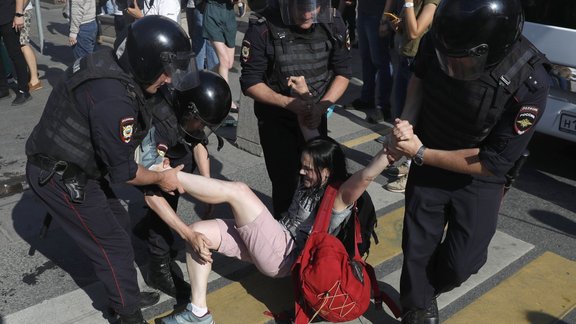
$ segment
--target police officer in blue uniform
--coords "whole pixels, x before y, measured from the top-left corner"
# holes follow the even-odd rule
[[[210,177],[207,147],[208,138],[220,125],[229,113],[232,99],[230,88],[225,80],[215,72],[204,70],[198,72],[198,86],[182,91],[169,89],[168,84],[159,90],[160,95],[151,98],[154,107],[152,127],[137,151],[141,157],[138,162],[148,168],[163,162],[163,158],[168,158],[172,167],[184,164],[182,171],[191,173],[198,167],[201,175]],[[175,239],[172,230],[181,233],[187,229],[173,228],[174,224],[185,225],[157,214],[154,207],[160,205],[159,198],[164,199],[176,213],[180,194],[170,194],[162,192],[157,186],[146,186],[141,188],[146,196],[146,202],[152,207],[135,229],[135,233],[146,240],[150,258],[146,280],[147,284],[175,298],[187,299],[190,295],[190,285],[182,279],[182,274],[177,272],[178,268],[171,265]]]
[[[307,115],[307,126],[312,129],[320,128],[320,134],[327,135],[327,124],[325,114],[328,108],[340,98],[346,89],[351,76],[350,43],[345,25],[338,11],[331,8],[330,0],[273,0],[259,13],[253,13],[241,49],[241,58],[242,72],[240,80],[242,91],[248,96],[254,99],[254,108],[258,123],[259,133],[267,170],[272,183],[273,214],[278,220],[288,208],[297,184],[300,161],[300,148],[305,144],[298,125],[297,115]],[[289,76],[304,76],[307,81],[314,104],[292,97],[287,82]]]
[[[524,19],[520,0],[443,0],[437,9],[431,31],[423,40],[414,62],[414,75],[410,81],[408,94],[401,120],[396,120],[390,149],[413,159],[406,188],[406,206],[402,247],[404,256],[400,286],[401,302],[403,309],[402,323],[439,324],[436,296],[459,286],[486,263],[488,246],[495,232],[506,176],[528,145],[537,123],[544,111],[548,92],[547,60],[530,42],[521,35]]]
[[[138,286],[131,236],[129,215],[110,187],[110,183],[126,183],[134,185],[156,184],[165,192],[182,191],[175,175],[183,166],[164,172],[152,172],[135,163],[134,151],[149,127],[150,113],[145,105],[146,97],[154,94],[162,84],[171,82],[184,87],[191,82],[186,63],[192,58],[190,41],[185,32],[175,23],[164,17],[150,15],[130,25],[125,43],[116,51],[100,51],[77,61],[66,72],[65,78],[53,90],[44,109],[43,115],[26,143],[27,164],[26,174],[29,185],[66,232],[88,256],[99,279],[105,286],[112,309],[119,314],[121,323],[145,323],[140,308],[156,303],[160,296],[156,293],[141,293]]]

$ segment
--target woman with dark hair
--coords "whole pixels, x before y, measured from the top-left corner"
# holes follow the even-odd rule
[[[328,184],[341,183],[333,206],[329,232],[334,235],[338,233],[340,226],[351,214],[353,204],[358,199],[368,186],[385,168],[388,164],[385,148],[378,152],[368,166],[350,176],[347,171],[344,152],[336,141],[328,137],[317,137],[308,141],[302,151],[301,158],[300,181],[289,209],[280,220],[276,220],[262,202],[246,184],[202,177],[197,175],[179,172],[179,179],[186,192],[200,201],[211,204],[228,203],[232,210],[234,219],[216,219],[196,222],[188,226],[195,237],[188,241],[190,248],[187,253],[187,266],[192,292],[191,302],[184,311],[163,319],[161,323],[213,323],[212,316],[207,308],[206,297],[207,286],[212,262],[211,251],[216,251],[227,256],[254,263],[260,272],[271,277],[284,277],[290,275],[291,268],[304,245],[312,228],[315,216],[325,190]]]

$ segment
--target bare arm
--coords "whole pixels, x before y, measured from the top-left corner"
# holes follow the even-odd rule
[[[180,235],[198,254],[202,256],[203,260],[207,262],[212,262],[211,255],[209,252],[207,247],[212,245],[206,236],[201,233],[193,231],[189,228],[173,210],[164,197],[154,195],[152,196],[146,196],[145,200],[147,204],[166,224]],[[201,253],[203,251],[206,253]]]
[[[488,169],[484,167],[480,161],[479,154],[480,150],[477,148],[463,149],[450,151],[425,148],[423,158],[424,164],[454,172],[475,175],[492,176],[492,174]],[[394,131],[394,137],[399,141],[392,141],[393,149],[399,151],[404,155],[411,158],[415,155],[422,144],[418,136],[413,134],[413,129],[411,124],[406,121],[397,121]]]
[[[349,83],[349,79],[341,75],[337,75],[332,82],[327,91],[320,101],[319,103],[324,107],[323,113],[327,112],[327,108],[336,103],[341,97],[347,89]]]
[[[210,164],[209,155],[207,150],[205,146],[201,144],[198,144],[194,146],[193,151],[193,156],[198,168],[199,174],[206,177],[210,178]]]
[[[306,103],[300,99],[282,95],[276,92],[264,83],[258,83],[246,89],[246,94],[252,98],[256,101],[269,105],[274,105],[291,111],[297,114],[301,112],[305,107]]]
[[[407,94],[404,107],[402,112],[401,119],[409,121],[411,125],[416,125],[419,113],[421,108],[423,97],[422,80],[413,75],[409,81],[407,90]]]
[[[329,107],[337,102],[343,94],[347,88],[349,83],[349,79],[341,75],[337,75],[332,81],[328,89],[320,101],[313,106],[313,110],[311,115],[305,120],[307,128],[316,129],[319,127],[321,121],[322,115],[326,113]]]
[[[210,172],[210,163],[208,151],[206,147],[201,144],[196,144],[193,149],[193,153],[194,159],[197,165],[199,174],[205,177],[209,178],[211,177]],[[214,209],[214,205],[210,204],[205,204],[205,208],[202,219],[207,219],[211,217]]]
[[[406,34],[411,40],[421,37],[424,33],[429,27],[431,25],[436,8],[436,4],[426,4],[422,9],[422,10],[416,18],[414,7],[404,8],[405,14],[405,20]],[[407,3],[414,1],[408,0]]]
[[[12,28],[16,29],[17,31],[21,30],[24,26],[24,17],[16,17],[15,14],[13,20],[12,24]],[[24,0],[16,0],[15,3],[15,12],[12,14],[19,13],[23,14],[25,6],[24,5]]]
[[[334,211],[342,211],[353,203],[359,198],[369,185],[389,164],[385,148],[382,148],[371,161],[369,165],[355,173],[343,183],[340,187],[334,203]]]
[[[152,171],[148,170],[142,166],[138,164],[138,169],[135,177],[131,180],[126,182],[129,184],[138,186],[154,184],[158,185],[162,190],[169,193],[177,190],[181,193],[184,193],[184,190],[178,180],[177,175],[178,172],[183,169],[184,165],[180,165],[174,168],[168,169],[161,172]]]

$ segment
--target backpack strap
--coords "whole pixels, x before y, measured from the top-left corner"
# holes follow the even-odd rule
[[[382,292],[379,288],[373,267],[369,264],[365,263],[366,272],[367,272],[370,278],[373,294],[375,306],[377,310],[382,310],[382,301],[386,304],[395,317],[398,318],[401,316],[401,311],[398,306],[390,296],[384,292]]]
[[[325,190],[320,206],[316,214],[312,232],[328,232],[330,222],[332,213],[332,209],[336,195],[337,195],[339,185],[335,186],[330,183]]]

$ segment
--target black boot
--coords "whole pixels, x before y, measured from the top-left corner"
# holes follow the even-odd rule
[[[436,298],[434,298],[429,306],[425,309],[414,309],[407,312],[402,316],[402,324],[440,324],[437,305]]]
[[[164,256],[151,256],[147,276],[147,283],[149,286],[159,290],[172,297],[177,298],[186,298],[190,297],[190,285],[181,277],[183,276],[178,266],[175,264],[171,267],[171,259],[169,254]],[[173,268],[181,275],[173,275],[171,268]]]
[[[141,292],[140,295],[140,307],[143,308],[148,307],[154,305],[159,301],[160,297],[159,293],[155,292]]]
[[[137,310],[137,311],[131,314],[119,314],[120,319],[119,323],[122,324],[147,324],[147,322],[143,317],[141,310]]]

